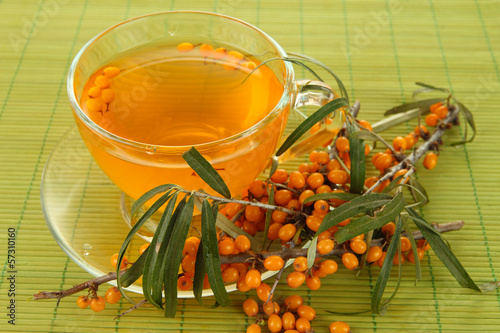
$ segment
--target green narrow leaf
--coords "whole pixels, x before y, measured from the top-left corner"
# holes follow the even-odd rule
[[[308,268],[312,268],[314,264],[316,257],[316,255],[318,238],[317,236],[312,239],[311,243],[308,248],[307,255],[307,260]]]
[[[231,198],[231,194],[227,186],[222,178],[209,162],[196,150],[197,149],[193,147],[189,149],[189,150],[182,154],[183,157],[192,169],[214,190],[220,194],[227,198]]]
[[[351,202],[345,203],[335,209],[324,217],[323,221],[315,235],[318,236],[322,232],[343,221],[360,213],[364,213],[370,209],[377,208],[389,202],[393,197],[387,194],[377,193],[369,193],[371,194],[364,195],[354,199]]]
[[[350,188],[350,192],[360,194],[364,190],[365,172],[366,168],[365,157],[365,145],[364,140],[349,137],[349,141],[350,151],[349,151],[351,162]],[[347,128],[350,133],[360,132],[355,125],[348,121],[347,124]]]
[[[428,108],[432,105],[439,102],[443,102],[446,98],[433,98],[431,99],[427,99],[414,102],[407,103],[394,107],[391,109],[387,110],[384,114],[385,116],[399,113],[407,111],[414,109],[419,108],[427,109]]]
[[[460,102],[457,102],[459,109],[460,107],[460,112],[461,112],[473,131],[472,137],[469,139],[465,138],[465,142],[472,142],[474,139],[476,135],[476,127],[474,119],[472,113],[465,105]]]
[[[331,192],[329,193],[322,193],[313,195],[309,197],[304,200],[304,204],[315,201],[320,200],[339,199],[345,201],[350,201],[358,197],[360,197],[360,194],[345,192],[346,193],[340,192]]]
[[[136,281],[143,275],[143,271],[146,260],[146,257],[149,250],[149,248],[145,250],[133,264],[132,266],[128,268],[122,276],[120,282],[121,280],[121,286],[125,288],[129,287],[131,285]]]
[[[375,285],[374,288],[371,301],[371,308],[373,313],[377,314],[381,314],[381,306],[380,306],[387,283],[392,269],[393,263],[393,259],[395,255],[399,245],[400,241],[400,237],[402,225],[400,218],[396,222],[396,229],[390,244],[383,264]]]
[[[413,253],[417,253],[417,245],[413,236],[413,234],[411,228],[410,228],[408,223],[404,220],[403,221],[404,226],[407,234],[407,238],[410,240],[411,246]],[[421,279],[421,265],[419,260],[415,260],[414,267],[415,265],[415,286],[417,283],[417,281]]]
[[[220,259],[217,238],[217,232],[215,222],[215,217],[214,210],[217,214],[216,207],[213,208],[207,200],[203,200],[202,217],[202,239],[204,260],[210,286],[218,303],[223,306],[227,306],[230,302],[230,300],[222,279],[222,274],[220,264]]]
[[[415,84],[419,86],[423,87],[432,91],[440,91],[448,94],[450,93],[449,89],[445,88],[443,88],[435,87],[435,86],[420,82],[416,82]]]
[[[117,262],[121,263],[129,244],[133,237],[136,233],[149,218],[166,202],[170,199],[171,195],[170,193],[166,193],[159,198],[142,216],[137,222],[131,229],[127,235],[122,245],[118,254]],[[117,275],[117,286],[121,293],[127,300],[133,304],[136,303],[130,298],[124,292],[121,285],[120,266],[121,265],[117,265],[116,271]]]
[[[200,304],[208,308],[212,309],[218,307],[219,303],[218,305],[217,300],[213,305],[207,306],[204,305],[203,297],[204,281],[206,273],[206,269],[204,260],[203,245],[203,240],[201,240],[198,248],[195,265],[195,271],[193,281],[193,292],[196,299]]]
[[[367,232],[365,238],[365,242],[368,250],[370,248],[372,242],[373,236],[374,231],[372,229],[371,231]],[[361,259],[359,265],[359,271],[362,271],[364,268],[366,264],[367,258],[369,251],[365,251],[365,252],[361,257]]]
[[[429,203],[430,201],[428,194],[425,188],[417,178],[416,178],[413,173],[410,177],[409,181],[412,186],[413,186],[422,194],[426,201],[426,203]],[[414,199],[414,200],[418,202],[417,192],[414,189],[410,188],[410,190]]]
[[[179,193],[176,193],[170,200],[161,218],[156,231],[153,237],[149,247],[153,251],[148,251],[143,272],[143,278],[142,283],[143,293],[146,299],[157,308],[163,308],[162,300],[163,294],[163,279],[159,279],[159,267],[161,267],[162,262],[171,234],[173,227],[175,224],[178,213],[181,210],[185,203],[184,198],[177,206],[176,213],[173,213],[177,199]]]
[[[465,269],[453,253],[448,247],[441,237],[437,236],[433,227],[426,223],[422,216],[421,216],[415,211],[411,209],[407,209],[410,216],[415,217],[413,220],[418,228],[437,256],[462,287],[469,288],[478,291],[482,291],[480,287],[474,282]]]
[[[395,220],[405,208],[405,201],[402,193],[400,192],[388,203],[379,211],[375,212],[375,216],[373,217],[366,215],[356,220],[352,221],[347,225],[345,226],[335,234],[335,240],[340,244],[354,237],[379,228],[388,223]]]
[[[277,157],[273,156],[271,160],[272,162],[269,174],[269,178],[275,173],[279,165],[279,161]]]
[[[282,145],[277,151],[276,156],[280,156],[282,154],[288,149],[297,141],[301,138],[303,134],[307,132],[313,126],[318,122],[330,114],[333,113],[340,108],[348,106],[348,100],[343,97],[339,97],[329,102],[319,109],[305,120],[290,134]]]
[[[270,224],[271,224],[271,220],[273,211],[269,209],[267,211],[266,209],[266,214],[264,232],[261,250],[262,252],[265,248]],[[269,205],[273,205],[275,204],[274,199],[275,188],[276,187],[272,186],[271,187],[268,194]]]
[[[354,138],[362,140],[375,141],[379,141],[379,136],[375,133],[371,131],[363,130],[357,130],[359,131],[352,132],[349,134],[349,138]]]
[[[179,188],[179,186],[174,184],[163,184],[165,185],[160,185],[150,190],[137,199],[132,206],[131,211],[131,216],[133,216],[137,213],[138,209],[145,205],[145,203],[155,196],[156,195],[164,192],[168,192],[167,193],[171,191],[175,188]]]
[[[191,195],[180,213],[172,231],[173,238],[171,236],[165,255],[166,261],[164,267],[165,274],[164,279],[165,309],[165,317],[173,318],[175,316],[177,308],[177,284],[179,268],[182,260],[182,251],[191,223],[194,207],[194,200]]]

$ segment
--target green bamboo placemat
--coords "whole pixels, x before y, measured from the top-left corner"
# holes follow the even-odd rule
[[[57,141],[73,124],[65,86],[66,73],[73,57],[86,41],[104,29],[127,18],[157,11],[187,9],[217,12],[240,18],[261,28],[272,36],[288,51],[307,54],[320,60],[335,70],[344,81],[352,98],[362,101],[362,119],[377,121],[384,110],[403,101],[410,101],[415,80],[450,88],[475,114],[478,133],[475,141],[463,148],[444,148],[435,171],[419,170],[419,177],[430,193],[431,203],[422,210],[427,220],[440,223],[461,219],[467,223],[462,231],[446,235],[455,253],[475,280],[482,282],[497,281],[500,270],[500,228],[497,224],[500,181],[499,114],[500,62],[500,8],[497,1],[394,0],[380,1],[254,1],[232,0],[198,1],[132,1],[56,0],[24,1],[0,0],[0,223],[2,227],[0,255],[1,272],[0,289],[1,312],[0,331],[17,332],[241,332],[253,321],[242,314],[241,304],[249,295],[234,293],[232,307],[212,310],[201,307],[193,300],[180,300],[176,319],[163,319],[161,311],[143,307],[116,321],[112,318],[129,306],[123,301],[96,314],[76,307],[74,297],[62,300],[58,307],[55,301],[29,301],[30,295],[41,290],[59,290],[87,280],[92,277],[69,259],[53,239],[44,221],[40,204],[40,181],[44,165]],[[341,268],[333,277],[323,279],[323,287],[315,292],[302,288],[296,292],[280,285],[275,297],[280,298],[297,292],[319,311],[313,325],[317,332],[327,332],[327,327],[333,320],[344,320],[350,324],[353,332],[395,332],[405,330],[415,332],[500,332],[500,295],[498,291],[482,295],[461,288],[433,253],[423,260],[422,278],[415,288],[411,266],[404,266],[402,287],[385,316],[375,316],[369,313],[358,315],[330,315],[325,310],[348,312],[367,311],[378,268],[365,271],[357,277]],[[8,228],[15,230],[15,268],[9,268],[8,247]],[[11,287],[15,289],[15,325],[8,324]],[[405,124],[386,132],[388,137],[411,131],[411,126]],[[103,235],[89,233],[88,238],[105,239]],[[12,286],[8,278],[15,274],[15,282]],[[395,288],[394,278],[387,289]]]

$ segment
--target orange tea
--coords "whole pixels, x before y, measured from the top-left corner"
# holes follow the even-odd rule
[[[95,72],[84,86],[80,101],[81,108],[94,123],[116,137],[117,142],[90,132],[77,116],[76,119],[83,137],[96,162],[112,181],[128,195],[135,199],[150,189],[160,184],[174,183],[190,190],[207,189],[201,180],[182,159],[181,154],[193,145],[211,162],[228,184],[233,194],[237,194],[267,165],[286,124],[287,110],[274,119],[265,119],[282,98],[284,88],[272,70],[266,65],[260,66],[257,60],[236,50],[204,44],[183,43],[177,46],[158,46],[129,52]],[[266,120],[271,123],[264,129],[241,133]],[[146,144],[146,149],[139,149]]]

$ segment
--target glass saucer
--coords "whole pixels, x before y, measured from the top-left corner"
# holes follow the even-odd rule
[[[114,270],[110,262],[110,257],[119,251],[122,243],[130,229],[122,216],[122,192],[110,181],[93,160],[75,126],[62,137],[54,148],[45,166],[41,182],[41,203],[46,222],[53,236],[60,246],[73,261],[89,273],[96,277],[104,275]],[[131,242],[126,255],[133,262],[139,255],[138,249],[147,241],[136,235]],[[136,282],[126,290],[137,293],[142,293],[141,283]],[[178,297],[183,298],[193,297],[192,291],[178,291]],[[228,291],[236,291],[236,284],[226,286]],[[212,290],[205,290],[203,296],[212,296]]]

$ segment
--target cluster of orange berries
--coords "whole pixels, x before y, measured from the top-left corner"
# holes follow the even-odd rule
[[[110,87],[112,83],[112,79],[120,73],[120,69],[116,67],[106,67],[101,74],[97,76],[94,80],[94,85],[88,90],[87,94],[89,98],[86,100],[85,104],[89,112],[98,112],[102,113],[102,114],[108,110],[109,104],[113,101],[115,97],[115,93]]]
[[[229,51],[223,47],[214,48],[212,45],[203,43],[194,45],[194,44],[188,42],[184,42],[177,45],[177,50],[182,53],[187,53],[192,51],[198,46],[199,55],[206,59],[210,58],[215,61],[219,61],[223,63],[223,68],[229,71],[233,70],[242,69],[248,70],[250,71],[256,68],[256,64],[252,61],[247,58],[239,52],[235,51]]]
[[[122,295],[117,287],[110,287],[105,293],[105,297],[99,296],[95,293],[90,293],[90,295],[83,295],[78,297],[76,302],[78,307],[83,309],[89,307],[95,312],[99,312],[105,309],[106,303],[111,304],[115,304],[120,300]]]
[[[314,308],[304,304],[302,297],[298,295],[292,295],[287,297],[281,305],[273,301],[265,301],[260,305],[254,300],[249,298],[243,302],[243,310],[248,317],[256,317],[260,314],[266,316],[268,329],[272,332],[299,333],[308,332],[312,332],[311,321],[316,318],[316,312]],[[330,332],[335,333],[346,333],[350,332],[350,327],[345,322],[337,321],[330,324]],[[256,323],[248,326],[246,333],[261,333],[261,326]],[[283,307],[283,314],[280,313]]]

